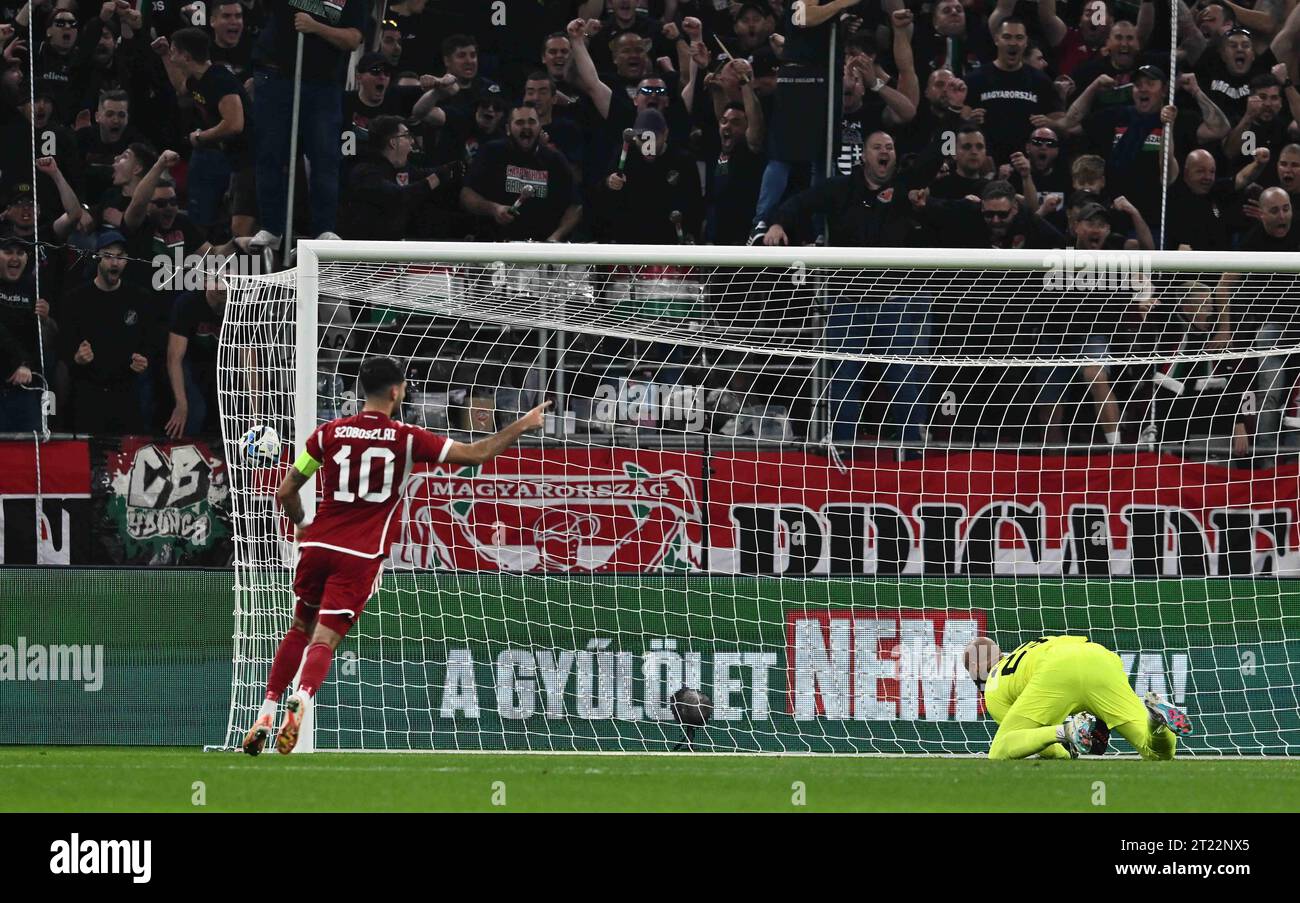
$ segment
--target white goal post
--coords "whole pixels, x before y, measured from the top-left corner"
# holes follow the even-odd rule
[[[1082,633],[1118,652],[1137,693],[1155,688],[1186,708],[1197,726],[1183,753],[1289,755],[1300,751],[1300,413],[1293,408],[1300,362],[1300,255],[1108,252],[303,241],[288,273],[231,279],[219,355],[219,401],[231,475],[236,555],[234,682],[226,745],[237,745],[260,703],[271,658],[292,614],[292,543],[271,495],[282,472],[240,459],[236,439],[254,425],[277,428],[289,461],[317,424],[356,409],[355,367],[368,355],[391,355],[409,369],[404,419],[467,441],[498,427],[544,397],[556,403],[544,433],[479,469],[440,467],[412,474],[381,587],[338,652],[304,741],[309,750],[661,751],[972,754],[986,751],[994,726],[959,661],[965,643],[987,633],[1006,650],[1045,633]],[[696,710],[673,702],[683,688],[709,697],[708,722],[687,732]]]

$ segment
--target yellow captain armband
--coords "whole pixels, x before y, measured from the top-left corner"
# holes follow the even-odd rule
[[[312,457],[308,452],[304,450],[300,454],[295,461],[293,466],[297,471],[305,477],[311,477],[322,464]]]

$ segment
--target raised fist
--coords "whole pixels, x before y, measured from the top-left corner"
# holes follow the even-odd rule
[[[708,47],[703,41],[695,41],[689,45],[690,56],[694,64],[699,68],[703,69],[708,67],[711,61],[712,57]]]
[[[961,78],[953,77],[946,84],[945,91],[947,100],[949,107],[958,108],[965,106],[968,91],[966,83]]]

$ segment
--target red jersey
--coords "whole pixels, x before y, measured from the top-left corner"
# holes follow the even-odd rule
[[[304,531],[302,547],[320,547],[366,558],[386,557],[397,534],[393,520],[414,463],[444,461],[452,445],[451,439],[396,421],[379,412],[366,411],[320,425],[307,439],[304,452],[294,466],[307,477],[319,467],[320,499],[314,520]]]

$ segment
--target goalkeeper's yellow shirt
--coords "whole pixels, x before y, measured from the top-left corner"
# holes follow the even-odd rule
[[[1065,650],[1073,650],[1089,641],[1084,636],[1045,636],[1022,644],[1001,660],[989,674],[983,691],[987,711],[994,720],[1001,722],[1005,714],[1021,695],[1034,675],[1055,655]]]

